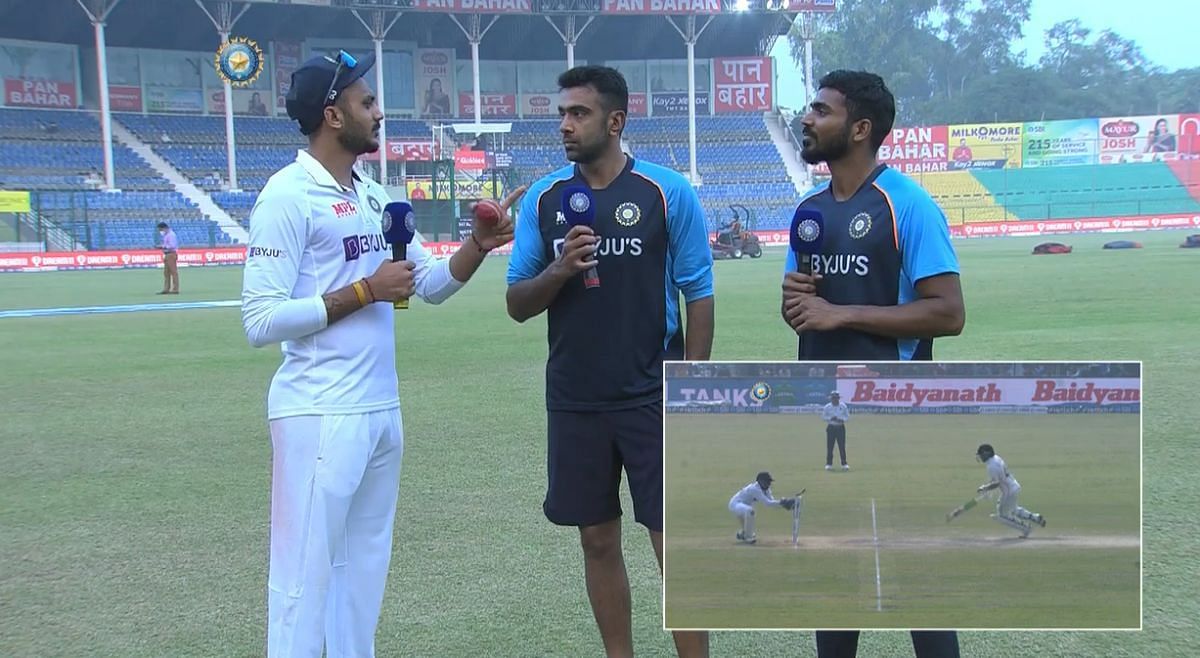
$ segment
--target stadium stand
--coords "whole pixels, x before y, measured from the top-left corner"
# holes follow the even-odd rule
[[[1200,159],[1191,158],[1189,159],[1182,159],[1170,162],[1169,165],[1172,171],[1178,179],[1187,189],[1190,195],[1200,202]]]
[[[113,159],[119,193],[103,192],[103,157],[98,120],[93,112],[45,110],[0,109],[0,188],[31,190],[31,203],[40,221],[61,228],[69,234],[79,248],[94,249],[153,247],[158,237],[155,225],[160,221],[170,222],[184,244],[221,244],[229,241],[197,208],[181,195],[147,163],[122,144],[113,142]]]
[[[713,229],[732,204],[742,205],[753,212],[758,230],[772,230],[786,227],[798,196],[777,151],[770,141],[761,113],[712,117],[697,117],[697,169],[703,183],[698,191]],[[624,136],[634,156],[686,173],[689,169],[688,119],[680,117],[631,118]],[[510,140],[512,155],[523,179],[531,180],[566,164],[557,134],[557,121],[528,120],[515,122]]]
[[[56,223],[84,248],[98,249],[154,246],[157,235],[154,226],[160,220],[172,224],[185,245],[221,245],[231,240],[132,150],[114,141],[114,161],[120,193],[102,193],[100,128],[94,112],[0,109],[0,187],[32,190],[40,220]],[[1200,213],[1200,161],[926,173],[914,175],[945,210],[950,223],[1052,219],[1166,213]],[[271,174],[292,160],[305,141],[293,122],[283,118],[237,117],[235,121],[240,192],[227,191],[224,117],[119,113],[113,117],[207,194],[244,227],[260,188]],[[770,138],[760,114],[697,117],[697,164],[703,183],[698,190],[713,230],[729,216],[731,205],[745,206],[754,214],[754,228],[765,231],[785,228],[798,195]],[[519,180],[530,181],[566,164],[553,119],[514,120],[512,132],[504,138]],[[687,119],[682,117],[632,118],[625,138],[635,156],[685,172],[689,169]],[[432,128],[424,121],[389,119],[389,139],[428,141]]]
[[[969,172],[958,171],[923,175],[919,181],[944,211],[950,224],[954,225],[970,222],[1013,221],[1020,218],[1007,211],[992,195],[986,187]]]
[[[1130,163],[1121,165],[1096,165],[998,170],[977,170],[971,173],[1010,213],[1023,220],[1069,219],[1087,217],[1200,212],[1200,202],[1191,196],[1170,167],[1162,163]]]
[[[239,192],[228,191],[225,131],[224,118],[216,116],[154,115],[124,113],[113,116],[184,175],[195,185],[211,195],[214,201],[244,227],[248,227],[248,216],[258,192],[273,173],[294,160],[297,150],[306,146],[308,140],[298,131],[296,122],[283,118],[237,117],[234,121]],[[430,129],[426,122],[392,119],[388,121],[388,139],[429,139]]]

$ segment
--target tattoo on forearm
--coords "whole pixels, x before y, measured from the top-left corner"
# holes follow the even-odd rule
[[[327,314],[327,324],[330,325],[348,316],[361,308],[356,295],[351,287],[347,287],[322,296]]]

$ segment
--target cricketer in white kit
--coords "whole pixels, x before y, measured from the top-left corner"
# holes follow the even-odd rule
[[[740,541],[751,544],[756,543],[755,518],[754,504],[760,502],[768,506],[783,507],[789,510],[796,502],[791,498],[775,499],[770,490],[770,484],[774,481],[768,472],[759,472],[754,482],[748,484],[733,495],[729,502],[728,508],[739,520],[741,524],[741,530],[736,533],[735,538]]]
[[[1017,501],[1021,488],[1019,482],[1011,475],[1004,460],[995,453],[991,445],[983,444],[978,447],[976,455],[978,460],[984,464],[987,470],[989,481],[976,489],[980,494],[998,488],[1001,496],[997,505],[997,513],[990,515],[995,520],[1022,533],[1022,537],[1026,537],[1031,533],[1033,523],[1045,528],[1046,522],[1042,515],[1030,511],[1018,505]]]
[[[439,261],[414,237],[403,261],[392,262],[381,221],[388,196],[383,187],[353,171],[357,155],[379,150],[378,131],[382,116],[372,91],[360,78],[375,61],[371,54],[358,60],[343,51],[332,57],[311,58],[294,73],[286,107],[311,144],[266,183],[252,210],[242,296],[242,320],[247,339],[255,348],[281,342],[283,361],[271,381],[266,403],[273,454],[268,591],[267,656],[283,658],[374,656],[374,641],[390,560],[404,438],[396,372],[395,301],[415,295],[432,304],[445,301],[465,284],[490,250],[512,239],[507,198],[502,219],[492,227],[477,222],[471,239],[449,259]]]

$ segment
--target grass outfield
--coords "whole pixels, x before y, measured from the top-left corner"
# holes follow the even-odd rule
[[[267,384],[279,361],[278,350],[247,347],[235,308],[0,320],[0,565],[0,656],[260,656],[263,646],[269,462],[264,401]],[[438,310],[415,304],[399,321],[400,371],[407,440],[394,556],[378,637],[380,656],[598,656],[599,642],[584,593],[576,532],[549,525],[539,510],[544,482],[543,319],[517,326],[504,315],[503,259],[487,263],[474,283]],[[1145,631],[1138,633],[969,633],[961,638],[965,656],[1190,656],[1200,605],[1193,593],[1200,562],[1188,510],[1194,508],[1197,340],[1194,302],[1200,252],[1177,249],[1183,232],[1130,235],[1147,246],[1144,250],[1105,252],[1098,245],[1115,236],[1070,236],[1075,254],[1031,257],[1032,238],[959,242],[968,312],[964,335],[938,342],[937,357],[945,359],[1142,359],[1145,366]],[[783,253],[776,249],[760,260],[716,264],[718,324],[713,356],[724,359],[789,359],[795,343],[778,317],[778,283]],[[159,302],[160,271],[0,274],[0,308]],[[630,521],[625,525],[639,655],[670,655],[671,641],[662,630],[658,573],[646,537]],[[714,635],[713,656],[813,656],[811,633]],[[240,284],[238,268],[183,269],[181,301],[237,298]],[[907,633],[865,633],[859,656],[911,656]],[[963,464],[964,478],[979,475]]]
[[[1137,415],[931,416],[855,415],[848,425],[847,452],[852,471],[824,472],[825,438],[820,418],[789,416],[670,414],[666,424],[666,623],[673,628],[1139,628],[1139,425]],[[987,517],[995,503],[987,500],[947,526],[944,514],[971,497],[986,472],[971,456],[980,441],[992,441],[1022,486],[1020,504],[1047,517],[1049,524],[1025,539]],[[791,546],[791,514],[784,510],[760,507],[757,516],[758,545],[746,546],[733,541],[739,524],[727,510],[728,498],[763,468],[772,472],[776,497],[805,489],[800,546]],[[880,572],[875,569],[875,538],[879,544]]]

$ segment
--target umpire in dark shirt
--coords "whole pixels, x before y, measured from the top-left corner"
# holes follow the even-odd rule
[[[526,193],[519,212],[508,274],[507,306],[510,316],[520,323],[547,310],[549,354],[546,369],[546,402],[548,411],[547,490],[543,513],[555,524],[580,528],[588,596],[608,657],[633,656],[630,591],[622,553],[619,493],[622,468],[628,477],[636,521],[647,528],[661,569],[662,561],[662,376],[664,360],[708,360],[711,350],[714,320],[712,265],[705,219],[695,190],[678,172],[626,156],[620,142],[627,115],[628,89],[622,74],[608,67],[583,66],[560,75],[560,131],[567,159],[575,163],[538,180]],[[595,212],[594,225],[569,227],[564,216],[564,191],[569,191],[572,204],[583,185],[590,191]],[[703,632],[675,632],[675,643],[680,656],[708,656],[708,634]],[[595,266],[600,287],[586,287],[583,273]],[[680,294],[686,306],[686,333],[681,319]]]
[[[828,162],[831,180],[815,188],[801,202],[801,207],[821,211],[826,225],[821,253],[815,256],[812,276],[797,272],[795,254],[789,251],[781,308],[784,319],[799,336],[799,360],[931,360],[933,338],[960,334],[965,321],[957,258],[951,244],[945,216],[929,195],[910,179],[876,160],[877,151],[894,124],[895,99],[879,76],[865,72],[835,71],[820,80],[818,93],[802,119],[802,159],[811,164]],[[917,658],[959,658],[958,638],[955,631],[912,631],[912,641]],[[857,655],[858,631],[818,631],[816,635],[818,658],[852,658]]]

